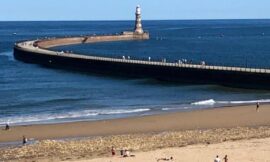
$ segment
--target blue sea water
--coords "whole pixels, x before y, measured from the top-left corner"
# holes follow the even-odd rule
[[[76,22],[0,22],[0,124],[28,124],[65,122],[87,120],[95,120],[154,114],[178,111],[188,111],[196,109],[257,102],[270,102],[270,91],[237,89],[213,85],[192,85],[161,82],[149,79],[134,79],[122,77],[113,77],[47,68],[37,65],[16,61],[13,57],[13,44],[18,41],[49,37],[59,37],[92,34],[103,34],[118,33],[125,30],[132,30],[134,21],[78,21]],[[189,21],[143,21],[144,29],[150,32],[151,39],[147,41],[110,42],[67,46],[54,48],[54,50],[67,50],[79,53],[110,56],[117,57],[128,56],[145,59],[149,58],[160,60],[164,58],[170,61],[185,59],[194,62],[204,61],[208,64],[227,65],[270,68],[270,20],[191,20]]]

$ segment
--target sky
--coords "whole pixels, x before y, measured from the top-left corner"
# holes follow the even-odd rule
[[[64,20],[134,20],[135,7],[139,4],[142,9],[143,19],[148,20],[168,20],[175,19],[179,20],[186,19],[270,19],[270,0],[0,0],[0,21],[23,21]]]

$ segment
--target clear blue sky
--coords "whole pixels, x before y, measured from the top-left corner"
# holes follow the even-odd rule
[[[159,19],[157,20],[166,19],[241,19],[264,18],[270,18],[270,0],[0,0],[0,21],[27,20],[134,20],[135,5],[139,4],[142,6],[143,18],[146,19]]]

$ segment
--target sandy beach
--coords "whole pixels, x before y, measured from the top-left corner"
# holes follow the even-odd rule
[[[78,162],[140,162],[155,162],[159,160],[161,162],[166,160],[162,160],[162,158],[170,159],[168,158],[173,157],[173,161],[178,162],[193,162],[191,161],[200,162],[209,162],[214,161],[215,156],[219,155],[221,159],[228,155],[228,161],[258,162],[269,162],[270,156],[270,138],[265,139],[256,139],[239,141],[219,143],[220,144],[204,145],[196,145],[179,148],[170,148],[162,149],[154,151],[144,152],[137,153],[135,157],[125,158],[119,157],[99,158],[91,160],[82,160]]]
[[[153,150],[157,150],[157,157],[163,157],[162,151],[169,152],[165,149],[173,149],[172,154],[176,156],[177,150],[187,157],[192,157],[192,151],[186,154],[185,149],[193,148],[199,152],[202,145],[210,153],[204,155],[211,160],[215,154],[219,154],[214,147],[222,147],[223,143],[240,140],[239,143],[232,143],[236,147],[241,146],[243,142],[249,143],[248,139],[258,139],[270,137],[270,105],[262,105],[257,113],[254,105],[242,106],[201,110],[189,112],[183,112],[130,118],[101,121],[40,125],[18,126],[13,127],[8,131],[1,130],[0,137],[0,142],[16,141],[21,140],[23,135],[27,137],[39,141],[34,144],[15,148],[0,148],[0,160],[13,160],[17,161],[26,160],[48,160],[52,161],[65,160],[85,160],[110,156],[110,147],[115,146],[117,150],[124,148],[130,150],[140,156],[145,157],[144,154],[155,154],[155,152],[145,153]],[[61,141],[52,139],[66,138],[71,137],[86,137],[88,138],[74,139]],[[257,149],[253,149],[259,155],[263,153]],[[202,157],[202,161],[209,161]],[[110,158],[103,161],[112,161]],[[219,151],[224,154],[226,151]],[[149,156],[149,158],[154,158],[154,156]],[[229,154],[233,156],[237,154]]]

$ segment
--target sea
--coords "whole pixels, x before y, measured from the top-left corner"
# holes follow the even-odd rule
[[[114,34],[133,29],[135,21],[86,21],[36,22],[0,22],[0,125],[8,124],[14,125],[56,123],[110,119],[185,111],[190,111],[209,108],[218,108],[235,105],[254,104],[258,101],[264,103],[270,102],[270,91],[232,88],[216,85],[201,85],[172,83],[149,79],[128,78],[124,76],[117,77],[57,69],[53,69],[33,64],[29,64],[15,60],[13,56],[13,47],[15,42],[50,37],[61,37],[85,35],[95,35]],[[165,20],[163,21],[143,21],[144,30],[150,33],[150,40],[142,41],[124,41],[65,46],[52,49],[59,51],[70,51],[87,55],[94,55],[115,57],[130,56],[131,58],[160,60],[165,59],[171,62],[183,59],[196,63],[204,61],[208,64],[229,66],[252,67],[270,68],[270,20]]]

